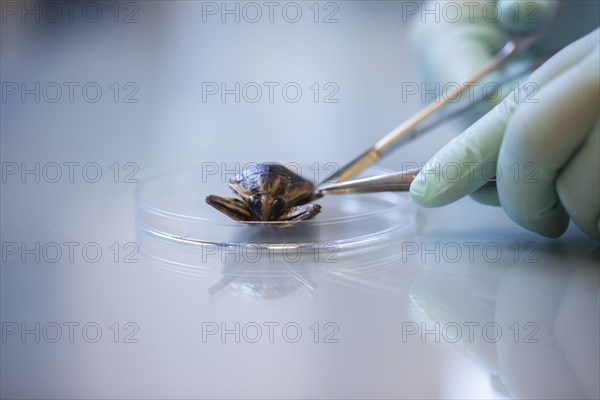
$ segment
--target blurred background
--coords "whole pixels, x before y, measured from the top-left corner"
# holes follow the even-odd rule
[[[597,398],[598,387],[587,383],[598,371],[598,245],[573,226],[561,240],[543,239],[514,225],[500,210],[479,205],[468,199],[438,210],[415,209],[416,225],[389,244],[385,254],[409,240],[420,248],[438,249],[449,243],[493,243],[505,252],[493,263],[482,251],[456,261],[419,252],[364,273],[352,272],[353,255],[344,254],[336,271],[309,265],[290,280],[241,284],[239,280],[217,294],[208,289],[221,279],[225,267],[215,260],[212,274],[191,279],[152,266],[138,254],[133,197],[135,184],[157,173],[210,163],[226,174],[248,162],[289,160],[307,165],[346,162],[423,106],[420,96],[402,96],[404,82],[422,82],[415,56],[407,49],[407,2],[398,1],[206,2],[199,1],[43,2],[2,1],[0,74],[2,83],[0,155],[2,160],[1,213],[2,266],[0,273],[2,331],[0,381],[2,398],[501,398],[531,394],[561,397],[563,391],[539,392],[542,382],[554,379],[569,394]],[[424,162],[460,130],[451,124],[397,151],[382,164],[391,169]],[[503,324],[505,349],[490,340],[436,340],[437,324],[470,322]],[[278,332],[272,342],[266,338],[268,322],[301,326],[302,339],[292,343]],[[263,337],[256,344],[239,332],[220,337],[221,322],[228,329],[255,323],[262,327]],[[289,287],[272,300],[261,298],[255,288],[268,286]],[[512,336],[533,332],[537,326],[542,344],[537,347]],[[430,336],[406,335],[427,320]],[[531,377],[531,384],[505,384],[512,375]],[[541,361],[521,369],[517,353]],[[536,282],[532,293],[518,289],[522,282]],[[518,303],[505,293],[522,293]],[[362,258],[377,260],[379,249]],[[533,250],[534,266],[526,261]]]

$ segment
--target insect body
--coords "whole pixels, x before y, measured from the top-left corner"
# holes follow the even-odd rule
[[[225,198],[215,195],[210,195],[205,199],[208,204],[235,220],[242,221],[275,221],[292,222],[281,226],[289,226],[296,222],[311,219],[320,212],[321,207],[317,204],[307,204],[321,196],[316,194],[314,184],[281,165],[273,163],[265,163],[256,165],[246,169],[234,179],[230,180],[229,185],[241,199],[230,197]]]

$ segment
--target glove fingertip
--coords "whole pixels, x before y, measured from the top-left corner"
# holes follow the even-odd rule
[[[447,205],[454,202],[444,195],[444,187],[439,183],[429,182],[419,174],[412,183],[410,187],[411,198],[418,204],[427,208],[435,208]]]
[[[428,204],[430,203],[425,191],[424,183],[419,182],[415,179],[410,187],[410,193],[413,200],[418,204],[424,207],[432,207]]]
[[[419,173],[413,181],[410,187],[410,193],[413,200],[418,204],[424,207],[428,208],[439,207],[438,202],[435,195],[431,193],[431,186],[423,178]]]

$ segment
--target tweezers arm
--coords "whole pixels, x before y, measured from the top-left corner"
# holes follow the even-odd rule
[[[496,68],[514,54],[517,49],[517,45],[510,40],[498,53],[483,66],[468,77],[460,86],[456,86],[427,106],[408,120],[403,123],[376,143],[373,147],[382,154],[390,147],[405,135],[410,135],[412,129],[418,124],[459,95],[466,89],[479,81],[486,75]]]
[[[353,180],[340,183],[325,184],[320,187],[318,193],[321,195],[332,194],[367,193],[397,191],[408,191],[412,182],[415,178],[419,171],[417,170],[411,170],[385,175]]]
[[[339,182],[345,181],[355,176],[363,170],[374,164],[399,145],[410,141],[419,135],[419,131],[413,130],[417,125],[443,107],[469,87],[479,81],[486,75],[503,63],[523,47],[522,43],[516,43],[510,40],[498,53],[483,66],[472,74],[460,85],[454,87],[442,96],[438,97],[434,102],[428,105],[412,117],[401,124],[381,139],[372,147],[343,167],[333,175],[327,178],[327,180],[335,180]]]

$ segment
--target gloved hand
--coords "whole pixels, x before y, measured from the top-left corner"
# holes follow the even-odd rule
[[[597,28],[600,11],[600,2],[573,0],[559,2],[558,0],[488,0],[474,1],[463,0],[454,2],[432,1],[423,4],[409,23],[408,40],[414,51],[424,78],[428,81],[428,88],[435,82],[444,85],[451,82],[460,83],[469,75],[488,61],[509,39],[505,28],[518,32],[530,32],[543,27],[551,18],[552,22],[540,40],[526,50],[483,78],[479,90],[488,82],[501,83],[508,77],[526,69],[526,66],[534,64],[534,59],[559,50]],[[474,109],[474,113],[481,115],[481,110],[488,110],[500,101],[501,97],[489,96],[485,98],[489,106]],[[508,87],[514,87],[512,82],[508,81],[502,91],[504,96],[509,92]],[[552,17],[558,8],[558,15]]]
[[[558,237],[566,230],[570,217],[587,234],[600,239],[600,147],[599,105],[600,81],[598,68],[600,64],[599,31],[596,30],[556,54],[528,78],[526,83],[509,95],[498,105],[436,154],[426,165],[411,186],[411,194],[417,203],[430,208],[445,205],[474,192],[495,175],[497,176],[497,190],[484,189],[476,192],[476,198],[485,203],[501,205],[514,221],[526,228],[549,237]],[[453,176],[444,175],[451,169]]]

